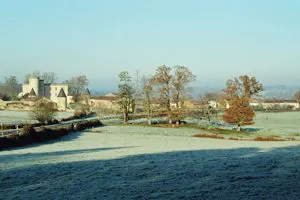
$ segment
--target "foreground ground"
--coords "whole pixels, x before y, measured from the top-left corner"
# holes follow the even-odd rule
[[[187,131],[183,129],[173,129],[134,127],[107,127],[99,128],[94,132],[75,133],[54,142],[26,147],[13,150],[0,152],[0,199],[153,199],[299,199],[300,193],[300,142],[268,142],[234,141],[194,138],[180,135],[180,131]],[[176,136],[171,136],[172,132]]]

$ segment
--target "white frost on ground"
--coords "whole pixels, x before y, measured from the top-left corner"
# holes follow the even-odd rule
[[[96,132],[75,133],[56,141],[0,152],[0,199],[300,199],[300,142],[272,142],[232,141],[186,137],[198,130],[136,127],[107,126],[98,128]],[[184,136],[178,137],[181,132]]]
[[[12,111],[0,110],[0,122],[7,123],[7,124],[26,123],[33,123],[38,122],[30,117],[30,112],[22,111]],[[60,119],[72,116],[74,114],[71,112],[57,112],[56,114],[56,118],[59,119]]]

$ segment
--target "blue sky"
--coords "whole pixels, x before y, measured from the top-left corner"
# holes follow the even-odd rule
[[[128,70],[133,73],[138,70],[143,74],[153,74],[156,67],[163,64],[170,65],[187,65],[197,76],[197,86],[208,86],[219,87],[225,85],[225,81],[229,78],[243,74],[250,74],[266,85],[280,84],[291,85],[299,85],[300,67],[300,1],[294,0],[283,1],[279,0],[205,0],[180,0],[109,0],[105,1],[97,0],[25,0],[0,0],[0,80],[9,75],[16,75],[21,81],[27,72],[36,71],[55,71],[62,81],[72,76],[84,74],[89,78],[93,88],[117,88],[117,75],[122,70]]]

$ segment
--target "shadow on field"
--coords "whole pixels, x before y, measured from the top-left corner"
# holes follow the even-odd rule
[[[83,149],[69,150],[61,151],[49,152],[33,153],[19,154],[15,155],[14,153],[15,158],[17,156],[18,161],[21,163],[25,161],[35,159],[33,160],[42,159],[46,159],[51,157],[60,156],[71,156],[76,154],[93,153],[98,153],[102,151],[115,150],[129,148],[134,148],[135,146],[127,146],[125,147],[121,147],[103,148]],[[3,163],[5,161],[9,162],[9,161],[12,157],[12,155],[0,155],[0,159]]]
[[[268,151],[262,151],[256,148],[246,148],[219,150],[205,150],[172,152],[155,154],[147,154],[128,156],[123,158],[107,160],[95,160],[78,162],[35,165],[5,170],[1,170],[0,177],[0,194],[5,194],[5,198],[38,199],[138,199],[228,199],[300,199],[300,146],[293,147],[279,148]],[[32,159],[45,159],[52,153],[38,154],[30,154]],[[7,163],[11,159],[17,159],[13,155],[5,157]],[[81,153],[85,150],[78,150],[78,152],[69,152],[65,154]],[[23,157],[29,156],[24,153]],[[95,152],[102,149],[95,149]]]

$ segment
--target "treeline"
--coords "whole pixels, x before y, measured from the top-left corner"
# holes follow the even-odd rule
[[[189,84],[195,81],[196,77],[191,71],[188,67],[177,65],[172,67],[164,65],[158,67],[153,75],[148,76],[144,75],[140,81],[138,76],[134,82],[128,72],[129,71],[122,71],[119,75],[120,80],[119,87],[119,102],[120,108],[123,114],[124,123],[127,123],[129,119],[129,113],[134,112],[136,107],[136,102],[141,102],[143,108],[146,112],[149,123],[151,123],[151,119],[153,114],[154,109],[153,104],[159,104],[161,112],[166,112],[170,120],[175,120],[179,122],[181,109],[183,108],[184,101],[188,98],[188,94],[190,91]],[[175,108],[172,110],[171,103],[175,103]]]
[[[136,84],[133,83],[132,78],[127,71],[122,71],[119,75],[120,80],[119,87],[119,102],[120,108],[124,116],[124,123],[127,123],[129,119],[129,113],[134,112],[137,102],[141,102],[143,110],[147,113],[148,123],[151,124],[151,119],[154,112],[154,105],[157,104],[160,112],[167,113],[170,124],[175,122],[179,123],[184,118],[185,110],[185,101],[190,98],[189,94],[191,91],[189,85],[196,80],[196,76],[191,71],[188,67],[179,65],[171,67],[169,66],[163,65],[156,68],[155,74],[148,76],[142,76],[141,87],[137,78]],[[212,115],[217,114],[209,103],[209,100],[221,101],[225,106],[225,110],[222,117],[225,122],[231,124],[236,125],[238,130],[244,125],[250,125],[254,123],[253,119],[255,115],[254,109],[250,105],[250,101],[263,90],[263,85],[257,81],[255,77],[251,77],[247,75],[244,75],[237,78],[229,79],[226,83],[226,87],[219,95],[208,94],[199,97],[198,102],[199,106],[199,110],[190,112],[192,116],[196,116],[200,118],[204,116],[210,121]]]

